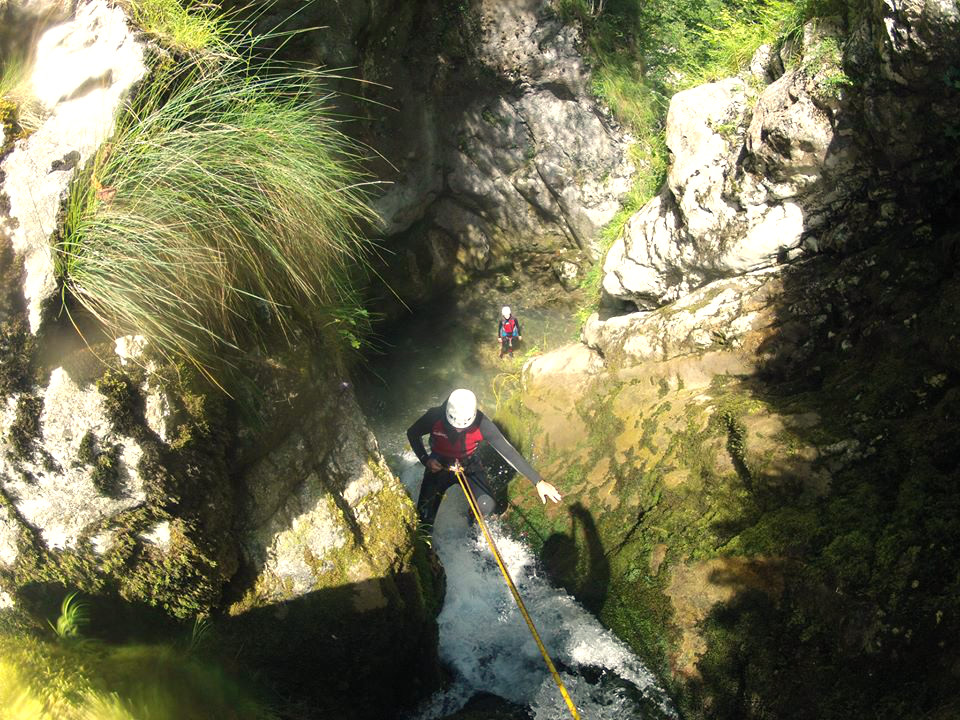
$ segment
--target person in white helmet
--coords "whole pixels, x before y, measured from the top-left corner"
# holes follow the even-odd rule
[[[485,516],[490,514],[496,505],[487,482],[486,472],[476,452],[483,441],[487,441],[511,466],[532,481],[543,504],[548,500],[558,502],[563,498],[555,487],[542,479],[489,418],[479,411],[474,393],[466,388],[453,391],[442,405],[430,408],[408,428],[407,435],[410,445],[425,468],[423,481],[417,503],[417,508],[421,521],[432,526],[445,490],[458,482],[455,475],[450,469],[459,461],[478,501],[479,508]],[[422,437],[430,434],[430,452],[425,449]]]
[[[518,341],[522,340],[521,328],[518,319],[512,315],[510,307],[504,306],[501,311],[501,317],[499,323],[497,336],[500,343],[500,352],[499,357],[502,358],[505,353],[509,353],[512,357],[514,341]]]

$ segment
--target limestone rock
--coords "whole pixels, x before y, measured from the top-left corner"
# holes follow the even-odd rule
[[[611,363],[632,365],[651,360],[664,361],[683,356],[718,349],[733,350],[741,347],[747,334],[769,326],[773,319],[772,301],[779,285],[776,273],[760,272],[735,278],[714,281],[655,311],[644,311],[611,317],[602,321],[596,313],[588,319],[583,331],[583,340],[588,346],[597,350]]]
[[[876,235],[898,227],[910,228],[927,218],[927,206],[948,207],[955,201],[952,179],[958,164],[956,149],[944,141],[960,123],[955,67],[960,60],[960,13],[954,3],[888,2],[867,16],[850,40],[838,22],[823,19],[807,24],[801,37],[786,44],[777,57],[758,50],[749,73],[773,81],[758,94],[740,77],[683,91],[672,99],[667,121],[667,143],[673,157],[666,188],[628,223],[605,260],[603,287],[609,297],[651,310],[719,277],[738,275],[793,260],[808,251],[838,250],[874,242]],[[890,174],[888,167],[908,175]]]
[[[569,376],[588,376],[599,372],[603,367],[602,358],[583,344],[572,344],[551,352],[533,358],[524,365],[523,372],[524,382],[536,382],[538,378],[560,375]]]
[[[0,442],[0,487],[21,519],[37,530],[44,543],[51,549],[75,548],[85,533],[105,519],[142,504],[146,498],[143,482],[136,469],[143,451],[135,441],[116,434],[106,413],[102,396],[94,387],[80,388],[61,367],[51,373],[49,383],[39,396],[42,402],[41,414],[35,418],[39,431],[36,437],[18,440],[17,436],[32,419],[22,417],[31,406],[22,407],[24,396],[10,397],[2,410],[0,425],[6,432]],[[95,468],[81,453],[81,445],[89,432],[101,447],[116,446],[116,488],[107,494],[95,484]]]
[[[319,447],[316,438],[331,434],[326,424],[331,407],[319,408],[243,477],[247,497],[242,511],[245,531],[242,543],[246,560],[258,576],[242,605],[245,609],[292,599],[348,578],[353,583],[388,576],[398,554],[410,539],[415,524],[412,506],[398,481],[384,463],[371,432],[365,426],[358,408],[352,398],[343,394],[333,408],[339,415],[338,432]],[[374,602],[375,606],[387,603],[385,596]],[[364,552],[379,547],[383,552]]]
[[[143,335],[132,336],[128,335],[118,338],[115,342],[115,352],[119,359],[121,366],[135,365],[144,368],[144,379],[140,389],[144,399],[144,417],[147,427],[165,442],[169,439],[172,412],[170,399],[156,377],[157,367],[153,361],[145,359],[145,353],[150,343]]]
[[[28,303],[30,326],[34,333],[40,328],[42,304],[56,291],[50,237],[56,228],[60,203],[74,169],[87,161],[112,131],[115,114],[123,99],[145,71],[142,48],[134,39],[122,10],[101,0],[92,0],[79,6],[74,17],[47,30],[39,37],[31,80],[33,94],[45,108],[46,120],[29,138],[19,141],[0,166],[0,176],[5,178],[0,189],[9,199],[8,219],[14,228],[11,237],[14,251],[22,257],[26,271],[24,295]]]

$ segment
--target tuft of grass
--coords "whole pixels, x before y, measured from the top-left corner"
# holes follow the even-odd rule
[[[126,0],[125,5],[132,20],[146,33],[155,37],[166,47],[181,53],[196,53],[204,51],[228,51],[229,38],[236,30],[226,17],[218,12],[219,8],[216,4],[202,0],[187,0],[182,4],[177,0]]]
[[[335,359],[357,345],[369,322],[353,287],[373,247],[362,235],[361,224],[375,221],[365,197],[359,150],[340,130],[323,88],[324,74],[268,63],[257,68],[238,54],[187,68],[160,69],[120,120],[118,132],[71,185],[63,230],[56,244],[57,269],[66,292],[117,336],[130,332],[147,336],[163,356],[190,362],[216,383],[223,358],[280,335],[289,339],[308,329],[326,333]]]
[[[238,720],[273,720],[277,716],[213,662],[199,660],[168,645],[107,645],[91,641],[82,643],[50,643],[27,632],[5,633],[0,634],[0,716],[7,720],[198,720],[205,718],[234,718]]]
[[[67,595],[62,602],[60,614],[55,624],[48,620],[48,624],[54,631],[60,640],[75,639],[79,637],[81,629],[89,620],[86,604],[76,599],[76,592]]]
[[[5,57],[0,57],[0,117],[8,142],[25,137],[39,128],[45,117],[43,108],[33,94],[30,78],[31,63],[28,58],[15,54],[11,54]],[[0,152],[4,151],[6,147],[0,147]]]

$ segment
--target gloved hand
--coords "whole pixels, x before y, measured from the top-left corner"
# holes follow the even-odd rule
[[[551,484],[542,480],[536,484],[536,488],[537,492],[543,504],[545,504],[548,498],[556,503],[561,501],[562,497],[556,488]]]

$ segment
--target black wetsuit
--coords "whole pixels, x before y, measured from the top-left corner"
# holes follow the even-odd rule
[[[480,510],[485,516],[494,510],[495,504],[492,492],[487,483],[486,473],[476,451],[478,434],[486,441],[516,470],[527,477],[535,485],[543,479],[508,441],[494,423],[479,411],[473,425],[463,430],[456,430],[446,421],[445,405],[428,409],[409,429],[406,434],[411,447],[424,466],[431,457],[439,462],[443,469],[437,473],[426,468],[417,504],[418,513],[423,523],[432,524],[438,511],[444,492],[457,482],[455,474],[447,469],[458,459],[452,453],[444,454],[437,452],[438,448],[442,451],[452,446],[461,448],[461,465],[477,499]],[[431,434],[431,453],[427,453],[422,440],[424,434]],[[469,438],[471,447],[467,447]]]

